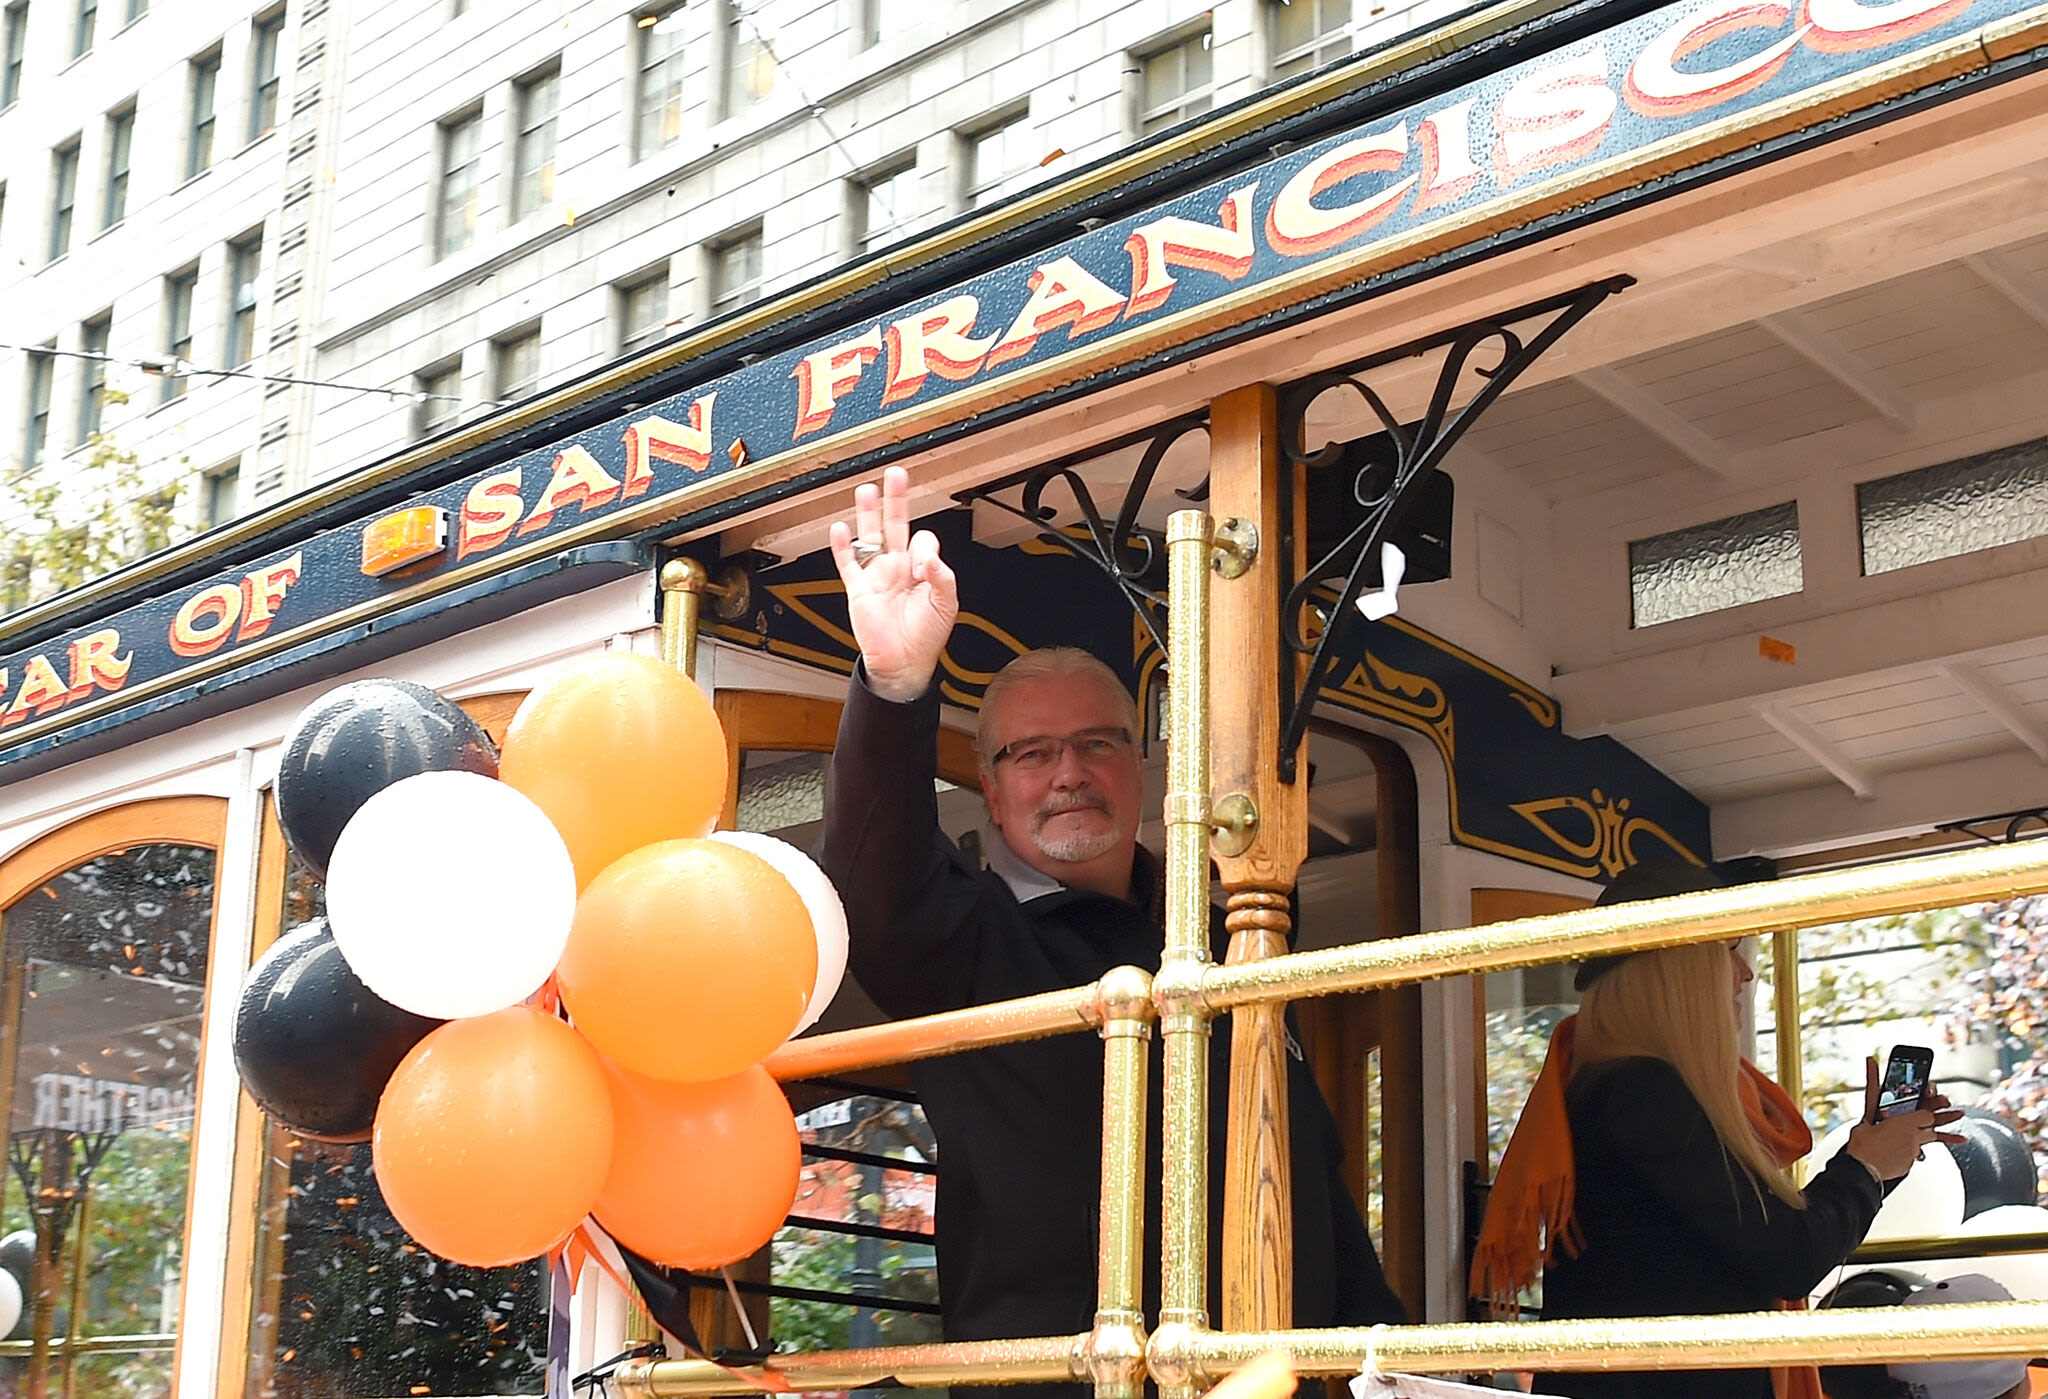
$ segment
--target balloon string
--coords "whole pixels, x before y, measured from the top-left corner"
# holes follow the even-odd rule
[[[747,1310],[741,1300],[728,1266],[721,1266],[720,1270],[729,1298],[747,1338],[750,1353],[760,1354],[762,1348]]]

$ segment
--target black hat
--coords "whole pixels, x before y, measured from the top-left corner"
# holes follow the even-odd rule
[[[1711,866],[1701,866],[1675,856],[1641,862],[1624,870],[1609,883],[1595,902],[1597,908],[1630,902],[1663,898],[1729,887],[1729,882]],[[1618,953],[1589,958],[1577,966],[1574,976],[1574,989],[1581,992],[1634,953]]]

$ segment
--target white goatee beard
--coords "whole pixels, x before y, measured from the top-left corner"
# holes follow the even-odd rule
[[[1079,863],[1094,860],[1112,851],[1118,842],[1118,832],[1111,830],[1094,835],[1077,834],[1059,838],[1048,838],[1040,832],[1033,832],[1033,844],[1050,860],[1067,863]]]

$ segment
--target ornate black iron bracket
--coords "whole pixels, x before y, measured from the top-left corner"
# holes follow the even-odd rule
[[[2033,808],[1937,824],[1937,830],[1966,834],[1988,844],[2015,844],[2024,839],[2039,838],[2048,834],[2048,808]]]
[[[1626,276],[1609,279],[1401,346],[1282,387],[1278,400],[1283,462],[1313,470],[1337,465],[1347,444],[1336,442],[1312,452],[1305,447],[1305,419],[1311,405],[1327,391],[1348,387],[1368,405],[1393,447],[1392,468],[1377,462],[1359,469],[1351,493],[1366,514],[1340,541],[1301,569],[1281,605],[1282,660],[1305,654],[1311,658],[1298,689],[1292,682],[1297,666],[1280,666],[1282,725],[1278,754],[1279,776],[1290,783],[1295,779],[1296,756],[1319,693],[1335,664],[1334,638],[1347,621],[1384,544],[1402,525],[1427,481],[1466,431],[1519,376],[1605,299],[1634,283]],[[1439,349],[1448,351],[1426,410],[1420,421],[1404,424],[1360,374]],[[1452,407],[1468,373],[1482,382],[1462,406]],[[1497,341],[1500,361],[1489,367],[1473,361]],[[1550,318],[1526,338],[1516,327],[1540,317]],[[1326,612],[1315,596],[1334,588],[1337,600]],[[1303,540],[1289,542],[1289,555],[1308,546]],[[1294,479],[1292,470],[1282,472],[1283,488]]]
[[[1173,419],[1150,429],[958,494],[960,504],[985,503],[1027,522],[1041,537],[1072,550],[1101,569],[1124,595],[1163,653],[1165,649],[1164,542],[1156,532],[1142,527],[1138,521],[1161,463],[1174,445],[1190,433],[1208,431],[1206,413]],[[1145,444],[1143,456],[1112,518],[1105,517],[1079,467],[1141,443]],[[1071,493],[1085,532],[1078,536],[1053,525],[1057,512],[1046,500],[1047,491],[1057,483]],[[1207,498],[1207,475],[1200,485],[1173,493],[1182,502],[1198,502]],[[1013,491],[1018,495],[1014,502],[1004,497]]]

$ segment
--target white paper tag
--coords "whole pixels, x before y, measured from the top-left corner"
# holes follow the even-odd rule
[[[1361,1374],[1349,1381],[1354,1399],[1456,1399],[1460,1396],[1485,1395],[1498,1397],[1503,1391],[1492,1388],[1439,1379],[1405,1375],[1383,1376]]]

